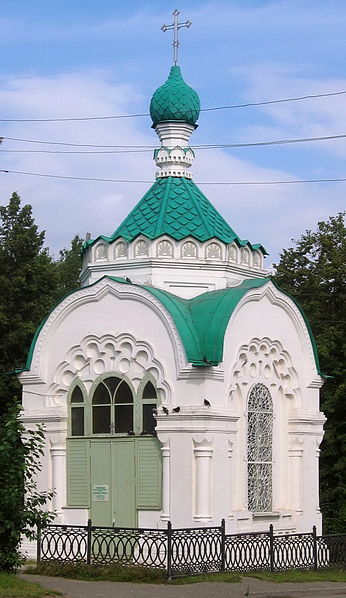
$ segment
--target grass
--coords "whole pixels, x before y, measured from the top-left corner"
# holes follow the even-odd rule
[[[102,566],[98,565],[88,565],[84,563],[76,564],[65,564],[49,562],[50,563],[42,563],[35,568],[31,567],[25,570],[25,573],[41,575],[54,576],[92,581],[113,581],[122,582],[126,581],[136,583],[149,583],[162,584],[167,583],[166,572],[155,569],[137,566],[129,567],[115,564]],[[221,573],[217,574],[206,574],[189,576],[173,579],[169,583],[175,585],[198,583],[207,581],[232,582],[240,581],[240,576],[235,573]]]
[[[137,566],[122,566],[118,564],[104,565],[88,565],[84,563],[74,564],[62,564],[58,562],[48,562],[26,569],[26,573],[92,581],[107,581],[162,584],[167,583],[165,571]],[[169,583],[175,585],[209,582],[221,582],[225,583],[239,582],[242,576],[255,578],[275,583],[290,582],[300,583],[305,582],[318,582],[322,581],[333,582],[346,582],[346,570],[326,570],[312,571],[292,570],[272,573],[268,572],[251,572],[241,575],[237,573],[225,572],[186,576],[173,579]]]
[[[55,576],[67,578],[94,581],[114,581],[123,582],[127,581],[137,583],[165,583],[165,571],[137,566],[132,567],[128,566],[125,567],[117,564],[105,565],[87,565],[86,563],[72,564],[64,564],[57,562],[50,562],[48,563],[42,563],[35,567],[30,567],[25,570],[25,573],[38,575]]]
[[[258,579],[277,583],[290,582],[300,583],[305,582],[323,582],[327,581],[332,582],[346,582],[346,570],[326,569],[317,571],[309,570],[292,570],[270,573],[272,572],[255,572],[246,574],[247,577],[254,577]]]
[[[13,574],[0,573],[0,598],[47,598],[53,596],[61,595],[61,593],[48,590],[37,584],[25,581],[17,577]]]

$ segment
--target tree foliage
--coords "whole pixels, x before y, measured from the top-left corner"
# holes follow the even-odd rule
[[[319,222],[316,232],[308,231],[295,242],[295,246],[283,251],[276,267],[275,281],[285,290],[294,296],[303,308],[311,324],[317,344],[322,372],[332,377],[326,380],[321,392],[321,406],[327,418],[324,439],[321,448],[321,506],[324,518],[324,531],[345,531],[346,527],[346,428],[345,411],[346,389],[346,311],[345,307],[346,285],[346,230],[344,221],[345,213],[340,213],[335,216],[331,216],[328,221]]]
[[[0,413],[5,412],[7,403],[14,395],[19,396],[19,386],[15,378],[7,375],[8,371],[23,367],[30,344],[36,328],[49,309],[52,303],[52,298],[57,282],[57,276],[53,262],[47,251],[43,246],[45,233],[39,232],[32,215],[32,209],[30,205],[21,206],[20,198],[17,193],[13,193],[8,205],[0,207],[0,339],[1,361],[0,384]]]
[[[6,413],[0,417],[0,461],[3,465],[0,469],[0,571],[13,571],[19,566],[23,559],[19,551],[20,541],[22,534],[32,540],[35,536],[35,531],[37,524],[44,525],[53,518],[53,514],[45,510],[44,506],[53,496],[53,492],[37,492],[36,473],[41,469],[40,458],[43,453],[44,439],[44,433],[42,428],[32,431],[25,430],[19,418],[21,409],[16,400],[12,400]]]
[[[19,546],[21,534],[32,537],[35,525],[49,520],[50,516],[43,508],[52,493],[48,492],[38,493],[35,480],[40,467],[40,457],[43,453],[44,437],[42,428],[32,431],[25,431],[19,420],[21,389],[16,377],[8,373],[24,366],[29,348],[36,329],[42,320],[61,296],[79,286],[78,278],[81,266],[80,252],[82,241],[77,235],[71,243],[71,249],[61,251],[58,261],[54,262],[44,245],[45,231],[39,231],[32,215],[31,205],[22,205],[18,193],[13,193],[7,206],[0,206],[0,412],[0,537],[0,570],[14,570],[20,562]]]
[[[79,276],[82,268],[82,259],[81,254],[83,242],[82,238],[76,235],[71,242],[70,250],[65,248],[59,252],[59,258],[56,263],[57,279],[57,286],[55,296],[57,300],[68,293],[76,289],[80,286]]]

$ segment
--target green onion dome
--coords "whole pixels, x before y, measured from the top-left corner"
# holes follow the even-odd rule
[[[200,110],[200,101],[196,92],[190,87],[183,80],[179,66],[172,66],[167,81],[155,91],[152,97],[150,105],[150,113],[154,126],[159,122],[168,121],[182,121],[194,125],[198,118]]]

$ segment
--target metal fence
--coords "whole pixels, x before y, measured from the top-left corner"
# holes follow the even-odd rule
[[[225,520],[217,527],[209,527],[174,529],[169,521],[166,529],[152,529],[108,527],[95,527],[89,519],[87,526],[50,525],[38,529],[37,540],[37,563],[46,562],[100,564],[110,564],[115,563],[125,566],[139,566],[162,570],[166,574],[168,579],[189,574],[225,571],[246,573],[252,571],[277,571],[295,569],[343,568],[346,564],[346,534],[317,536],[315,526],[312,533],[274,535],[272,524],[268,532],[248,533],[229,535],[225,534]]]

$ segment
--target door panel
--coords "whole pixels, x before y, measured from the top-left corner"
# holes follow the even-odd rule
[[[136,527],[137,523],[136,510],[136,491],[135,468],[135,444],[134,439],[122,439],[117,441],[112,440],[112,456],[113,518],[115,526],[130,527]]]
[[[103,441],[91,441],[90,461],[91,465],[90,489],[91,497],[91,517],[93,525],[100,526],[108,526],[112,525],[112,507],[111,452],[111,445],[109,440]]]

